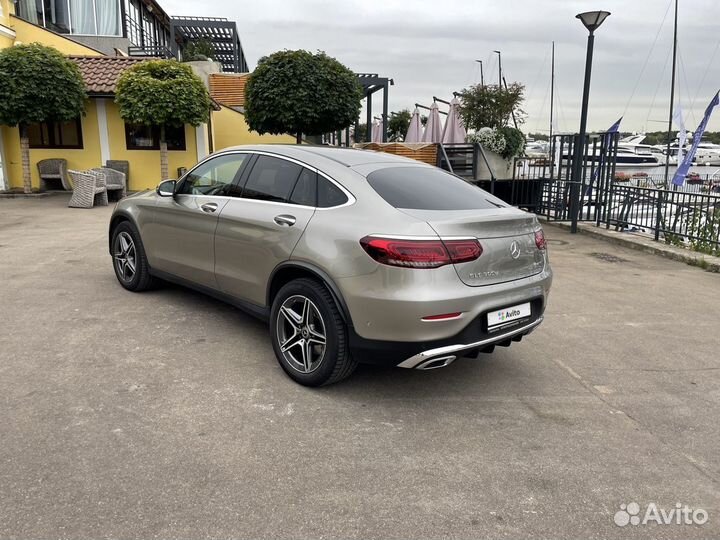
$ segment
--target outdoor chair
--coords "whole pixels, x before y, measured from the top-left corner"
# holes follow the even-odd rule
[[[72,179],[74,187],[72,196],[68,204],[69,207],[80,208],[92,208],[95,204],[107,206],[108,202],[105,174],[100,172],[92,171],[77,171],[69,170],[69,174]]]
[[[124,174],[125,178],[125,185],[126,191],[130,181],[129,172],[129,161],[125,160],[107,160],[105,166],[107,168],[115,170],[120,172]]]
[[[45,159],[39,161],[37,164],[40,181],[40,190],[43,191],[48,188],[48,181],[55,183],[59,180],[64,190],[71,191],[73,189],[68,179],[67,160],[63,159]]]
[[[110,192],[113,192],[118,196],[112,200],[119,200],[126,196],[126,178],[124,173],[114,169],[105,167],[91,169],[93,170],[90,171],[105,174],[106,188],[108,192],[108,197],[110,197]]]

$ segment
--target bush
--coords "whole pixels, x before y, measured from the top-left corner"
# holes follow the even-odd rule
[[[506,146],[506,142],[502,134],[496,130],[487,127],[483,127],[474,134],[468,135],[467,140],[469,142],[478,143],[486,150],[502,155]]]
[[[160,127],[161,180],[169,178],[167,148],[165,137],[165,126],[182,126],[186,124],[197,126],[208,121],[212,104],[208,91],[200,78],[194,74],[191,68],[174,60],[156,60],[139,63],[123,72],[118,81],[115,100],[119,108],[120,115],[125,122]]]
[[[285,50],[260,59],[257,67],[248,80],[246,87],[246,121],[251,129],[261,134],[268,133],[275,134],[294,133],[299,144],[302,134],[319,135],[346,128],[356,121],[360,112],[363,93],[356,74],[335,59],[322,52],[314,53],[302,50],[293,51]]]
[[[512,83],[506,88],[495,85],[476,85],[463,89],[459,95],[461,101],[460,114],[467,129],[476,130],[486,127],[497,129],[506,126],[510,121],[514,113],[516,121],[520,124],[524,122],[525,114],[521,107],[524,97],[524,86],[518,83]]]
[[[29,144],[27,130],[27,125],[46,121],[64,121],[73,120],[83,114],[86,97],[85,86],[78,66],[55,49],[36,43],[25,45],[17,45],[0,50],[0,125],[19,126],[21,141],[23,184],[25,193],[31,193],[31,179],[29,166]]]
[[[214,60],[215,53],[212,43],[206,39],[200,39],[188,42],[183,49],[183,61],[186,62],[197,61]]]
[[[506,127],[495,129],[484,127],[474,134],[469,135],[466,142],[479,143],[484,149],[498,154],[505,159],[509,160],[515,157],[523,154],[526,141],[524,134],[519,130],[513,127]]]
[[[502,127],[497,130],[503,137],[505,141],[505,147],[501,153],[504,158],[508,160],[523,154],[526,142],[526,139],[524,135],[519,129],[512,127]]]

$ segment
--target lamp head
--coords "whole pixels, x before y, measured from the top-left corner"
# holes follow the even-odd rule
[[[604,21],[610,14],[610,12],[604,11],[589,11],[591,12],[586,12],[576,15],[576,18],[580,19],[584,26],[587,28],[590,33],[593,33]]]

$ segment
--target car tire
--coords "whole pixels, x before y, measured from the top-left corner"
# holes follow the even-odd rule
[[[150,275],[148,262],[140,236],[134,225],[127,221],[122,221],[112,231],[111,250],[114,271],[119,282],[125,289],[135,292],[140,292],[153,288],[156,282],[154,278]]]
[[[351,375],[357,364],[349,352],[347,328],[332,295],[322,283],[308,278],[301,278],[292,281],[283,286],[273,300],[270,317],[270,328],[272,345],[277,359],[286,374],[302,385],[314,387],[331,384],[344,379]]]

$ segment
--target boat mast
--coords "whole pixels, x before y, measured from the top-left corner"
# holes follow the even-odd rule
[[[555,70],[555,43],[556,42],[552,41],[551,71],[550,108],[550,120],[549,139],[550,143],[552,142],[553,130],[554,96]]]
[[[678,20],[678,0],[675,0],[674,25],[673,45],[672,64],[672,75],[670,101],[668,125],[667,138],[666,160],[665,169],[665,186],[668,187],[669,169],[669,162],[671,146],[671,141],[672,125],[674,110],[674,100],[676,71],[677,40]]]

